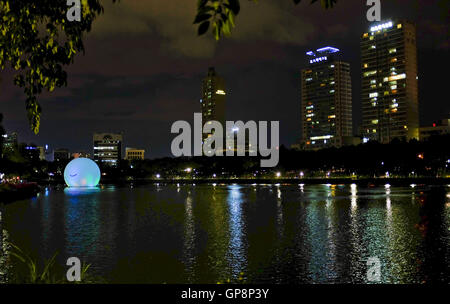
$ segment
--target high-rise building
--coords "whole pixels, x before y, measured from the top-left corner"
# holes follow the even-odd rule
[[[18,136],[16,132],[12,132],[11,134],[3,134],[3,153],[12,152],[17,149],[18,149]]]
[[[330,147],[339,147],[347,144],[351,144],[352,134],[352,99],[351,88],[350,67],[349,63],[339,60],[340,49],[332,47],[325,47],[317,50],[307,52],[309,59],[308,67],[302,70],[301,75],[301,97],[302,119],[302,145],[306,150]]]
[[[121,157],[122,146],[123,138],[122,134],[112,133],[94,133],[93,138],[93,151],[94,160],[100,165],[106,165],[116,167]]]
[[[226,94],[225,83],[224,79],[217,74],[214,67],[210,67],[207,76],[203,79],[202,84],[202,97],[200,101],[201,103],[202,123],[204,124],[211,120],[219,121],[225,129],[225,110]],[[211,135],[209,134],[203,134],[203,140]]]
[[[370,30],[362,35],[361,42],[362,94],[362,134],[364,141],[371,140],[376,140],[382,143],[387,143],[396,138],[408,140],[413,139],[419,139],[418,87],[417,51],[416,46],[416,29],[414,24],[404,21],[389,21],[373,25]]]

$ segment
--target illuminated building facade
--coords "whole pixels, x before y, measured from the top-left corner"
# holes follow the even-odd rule
[[[116,167],[121,157],[122,146],[123,138],[122,134],[112,133],[94,133],[93,138],[94,160],[99,166],[104,165]]]
[[[201,105],[202,121],[203,124],[213,120],[218,121],[225,127],[225,108],[226,96],[225,83],[224,79],[217,74],[214,67],[210,67],[208,71],[207,77],[203,79],[202,84],[202,97],[200,101]],[[203,134],[203,140],[211,135],[209,134]]]
[[[450,119],[445,119],[437,122],[435,122],[430,126],[420,127],[420,140],[425,140],[431,136],[436,136],[441,135],[450,134]]]
[[[408,140],[415,138],[419,139],[418,87],[417,55],[416,44],[416,29],[413,23],[388,21],[380,23],[371,27],[369,32],[363,34],[361,40],[362,96],[362,112],[363,116],[362,127],[362,135],[365,142],[369,140],[376,140],[382,143],[387,143],[396,138]]]
[[[11,134],[3,134],[3,153],[10,152],[12,152],[18,149],[18,136],[16,132],[12,132]]]
[[[144,160],[145,150],[141,149],[131,148],[127,147],[125,150],[125,159],[128,160]]]
[[[306,52],[309,58],[309,66],[301,71],[301,97],[302,119],[302,146],[306,149],[317,149],[329,147],[340,147],[347,144],[352,138],[352,103],[350,69],[349,63],[338,60],[339,53],[339,49],[331,47],[326,47],[313,51]]]

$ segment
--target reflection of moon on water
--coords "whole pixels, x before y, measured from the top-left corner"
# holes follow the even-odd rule
[[[86,158],[75,158],[66,165],[64,172],[64,177],[66,184],[70,187],[93,187],[97,186],[100,180],[100,170],[98,166],[95,162],[90,159]]]

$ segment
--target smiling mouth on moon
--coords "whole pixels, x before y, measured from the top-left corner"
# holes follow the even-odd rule
[[[73,177],[77,176],[77,174],[71,174],[68,176]]]

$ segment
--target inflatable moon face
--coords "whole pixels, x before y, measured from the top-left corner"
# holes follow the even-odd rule
[[[98,185],[100,178],[100,170],[98,166],[95,162],[90,159],[86,158],[75,158],[66,165],[64,172],[64,177],[66,184],[70,187],[94,187]]]

